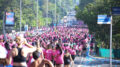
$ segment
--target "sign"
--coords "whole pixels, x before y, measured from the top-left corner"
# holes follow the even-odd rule
[[[98,15],[98,18],[97,23],[100,24],[111,24],[111,16],[103,15]]]
[[[97,23],[100,24],[110,24],[110,67],[112,67],[112,16],[106,15],[98,15],[98,18]]]
[[[112,14],[115,15],[120,15],[120,7],[113,7],[112,10]]]
[[[13,26],[14,24],[14,14],[15,16],[14,12],[6,12],[6,16],[5,25],[8,26]]]

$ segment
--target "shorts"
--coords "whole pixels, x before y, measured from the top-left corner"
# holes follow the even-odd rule
[[[70,59],[66,59],[68,60],[64,61],[64,65],[69,65],[71,63]]]

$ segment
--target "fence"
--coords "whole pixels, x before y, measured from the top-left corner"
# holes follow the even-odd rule
[[[110,56],[110,49],[100,48],[99,49],[99,56],[107,58],[111,57]],[[120,60],[120,49],[112,49],[112,58],[117,58],[118,59],[119,58]]]

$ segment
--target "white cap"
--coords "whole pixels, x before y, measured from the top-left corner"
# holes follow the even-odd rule
[[[7,50],[2,46],[0,44],[0,58],[6,58],[7,54]]]

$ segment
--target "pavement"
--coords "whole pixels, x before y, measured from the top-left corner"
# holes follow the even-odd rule
[[[103,59],[101,60],[96,59],[89,57],[80,57],[78,56],[75,58],[74,65],[73,67],[110,67],[109,63],[111,62],[108,61],[103,61]],[[113,62],[113,63],[112,67],[120,67],[120,63]]]
[[[87,48],[87,50],[86,55],[88,56],[77,56],[74,61],[74,66],[72,67],[110,67],[110,60],[108,58],[104,58],[96,57],[89,55],[89,48]],[[120,60],[114,60],[113,58],[112,63],[112,67],[120,67]],[[88,45],[90,43],[89,41]]]

